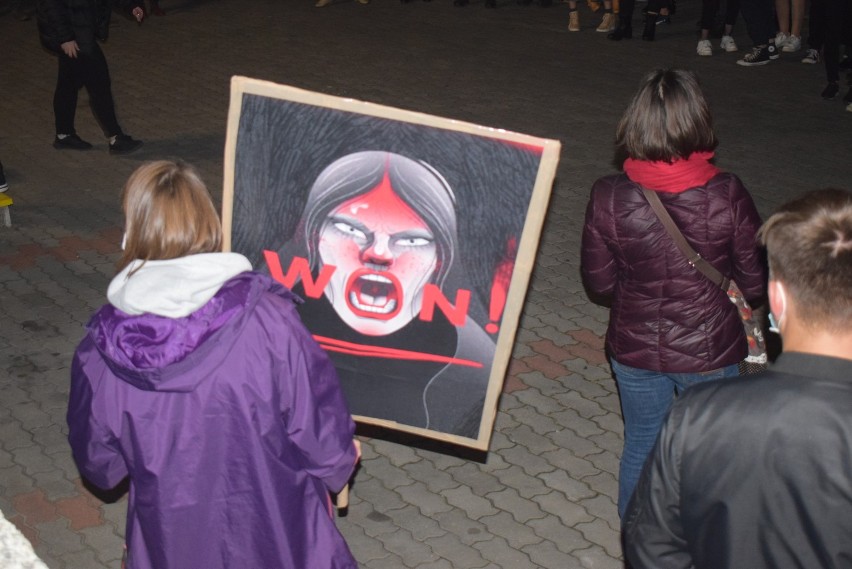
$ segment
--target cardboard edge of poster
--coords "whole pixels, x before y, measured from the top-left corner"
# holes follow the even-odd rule
[[[492,374],[500,373],[501,377],[492,376],[489,380],[476,448],[486,451],[492,433],[500,397],[508,370],[519,322],[531,277],[552,190],[562,144],[556,140],[545,140],[541,160],[523,229],[511,281],[501,322],[501,330],[495,350],[495,357],[492,363]],[[532,252],[532,255],[524,255],[524,252]]]
[[[491,138],[541,149],[541,159],[528,208],[511,282],[507,296],[490,376],[477,438],[471,438],[365,416],[353,416],[360,423],[383,427],[481,451],[488,451],[498,404],[508,366],[545,218],[561,149],[559,141],[514,132],[358,100],[323,94],[277,83],[240,76],[232,76],[224,158],[222,211],[223,251],[230,252],[233,217],[234,181],[237,143],[243,98],[245,94],[262,96],[453,131]]]

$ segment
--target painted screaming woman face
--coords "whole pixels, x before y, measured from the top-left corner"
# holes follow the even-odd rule
[[[324,292],[340,318],[352,328],[362,334],[376,336],[391,334],[403,327],[420,313],[423,288],[431,279],[438,265],[438,258],[434,235],[425,221],[396,194],[386,173],[380,184],[362,195],[349,199],[329,212],[320,231],[318,251],[321,265],[332,265],[336,268]]]

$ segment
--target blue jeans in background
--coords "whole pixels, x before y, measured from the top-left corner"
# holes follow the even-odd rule
[[[694,384],[738,375],[738,368],[736,364],[723,368],[706,372],[690,373],[667,373],[640,369],[620,364],[613,359],[610,363],[618,385],[624,423],[624,446],[620,463],[618,509],[619,515],[623,517],[629,501],[637,484],[643,466],[654,445],[667,413],[674,399],[675,393],[679,393]]]

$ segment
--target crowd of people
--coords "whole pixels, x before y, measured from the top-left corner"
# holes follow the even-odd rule
[[[811,0],[808,10],[808,37],[804,41],[805,0],[725,0],[702,0],[702,6],[696,51],[699,56],[713,56],[712,36],[720,38],[719,49],[725,52],[737,52],[739,48],[731,33],[740,13],[753,46],[737,61],[738,65],[750,67],[766,65],[780,57],[780,53],[797,53],[805,49],[801,62],[808,65],[824,62],[828,84],[821,93],[823,99],[832,100],[840,93],[840,71],[852,69],[852,57],[842,54],[842,50],[852,51],[852,0]],[[586,0],[591,12],[603,10],[600,21],[594,30],[607,34],[608,40],[617,41],[633,38],[633,23],[636,0]],[[654,42],[659,25],[669,23],[676,10],[676,0],[639,0],[647,3],[641,12],[643,24],[641,39]],[[581,32],[580,14],[577,0],[559,0],[569,6],[567,29],[571,32]],[[843,97],[847,110],[852,112],[852,85]],[[336,0],[317,0],[316,7],[331,5]],[[496,0],[483,0],[486,8],[497,8]],[[536,0],[539,5],[545,7],[553,5],[553,0]],[[454,6],[467,6],[470,0],[453,0]],[[518,5],[532,5],[534,0],[515,0]],[[356,0],[362,4],[368,4],[370,0]],[[405,4],[414,0],[400,0]]]

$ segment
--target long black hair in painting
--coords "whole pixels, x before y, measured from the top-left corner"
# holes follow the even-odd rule
[[[472,290],[481,309],[470,314],[483,326],[489,319],[487,310],[497,269],[515,259],[541,157],[539,148],[530,148],[487,137],[256,95],[244,95],[238,134],[234,187],[232,249],[248,256],[254,267],[263,267],[263,249],[280,251],[304,240],[297,236],[310,191],[322,171],[341,157],[365,151],[378,151],[396,154],[432,168],[445,182],[454,196],[457,225],[456,249],[451,274],[443,276],[446,288],[466,288]]]

